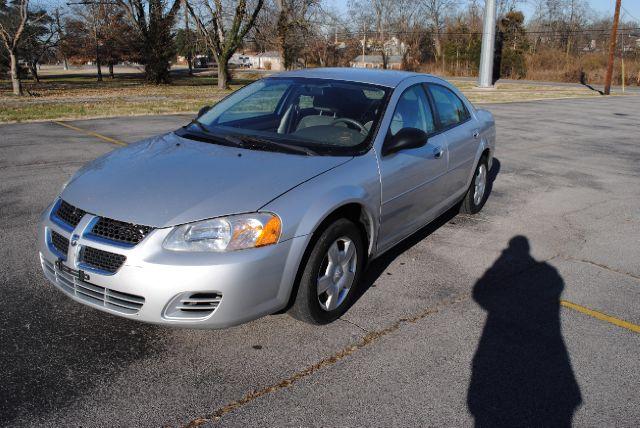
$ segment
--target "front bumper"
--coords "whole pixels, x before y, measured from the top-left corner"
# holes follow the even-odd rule
[[[76,301],[116,315],[145,322],[194,328],[222,328],[252,320],[284,308],[287,304],[306,242],[307,237],[297,237],[271,246],[226,253],[183,253],[164,250],[161,244],[171,228],[154,230],[144,240],[134,247],[126,248],[111,245],[107,242],[92,240],[82,232],[91,219],[85,218],[71,231],[51,219],[51,207],[43,213],[39,229],[40,258],[45,276],[57,288]],[[88,270],[77,262],[77,254],[83,246],[125,255],[126,262],[113,274]],[[62,254],[51,245],[50,236],[52,230],[67,238],[74,236],[75,245],[70,245],[67,254]],[[200,301],[212,302],[213,311],[182,311],[180,301]]]

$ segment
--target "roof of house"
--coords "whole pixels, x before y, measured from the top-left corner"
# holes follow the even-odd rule
[[[356,68],[348,67],[346,68],[314,68],[289,71],[275,74],[274,76],[281,77],[298,77],[340,80],[373,84],[390,87],[395,87],[402,81],[409,77],[423,75],[419,73],[395,70],[389,70],[366,68]]]

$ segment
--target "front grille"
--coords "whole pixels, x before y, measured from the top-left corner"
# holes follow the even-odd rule
[[[145,238],[153,228],[146,226],[128,223],[123,222],[107,218],[100,218],[93,227],[90,233],[97,236],[110,240],[133,246],[137,244]]]
[[[66,256],[68,250],[69,244],[69,239],[65,237],[54,231],[50,231],[51,235],[50,237],[51,243],[56,250],[61,254]]]
[[[56,216],[66,223],[74,227],[77,226],[80,221],[86,212],[69,204],[63,200],[62,200],[57,209],[55,213]]]
[[[80,253],[80,262],[90,267],[99,269],[107,272],[114,273],[122,266],[126,259],[126,256],[105,251],[89,247],[83,247]]]
[[[179,295],[170,302],[165,311],[164,315],[166,318],[179,319],[200,319],[205,318],[212,314],[218,307],[222,299],[222,295],[218,293],[198,292],[196,293],[187,293]]]
[[[48,278],[61,290],[67,294],[74,296],[88,303],[98,306],[104,307],[125,314],[133,314],[138,313],[145,301],[144,297],[139,296],[127,293],[120,292],[83,281],[57,269],[51,262],[41,258],[43,269]]]

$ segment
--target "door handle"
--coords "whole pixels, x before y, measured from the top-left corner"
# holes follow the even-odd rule
[[[444,152],[442,148],[440,147],[436,147],[435,149],[434,147],[433,154],[435,159],[439,159],[442,158]]]
[[[478,139],[480,135],[480,134],[478,130],[474,130],[473,133],[473,137],[474,139]]]

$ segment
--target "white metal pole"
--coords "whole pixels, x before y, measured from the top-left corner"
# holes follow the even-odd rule
[[[492,87],[493,63],[494,58],[495,40],[496,6],[496,0],[486,0],[484,17],[480,67],[479,74],[479,87],[484,88],[488,88]]]

